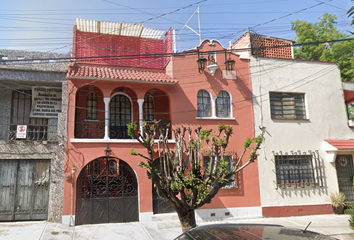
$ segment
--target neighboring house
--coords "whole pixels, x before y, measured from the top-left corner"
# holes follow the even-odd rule
[[[62,85],[65,80],[70,54],[64,54],[0,49],[0,95],[1,99],[0,110],[0,141],[1,145],[0,152],[0,221],[33,220],[40,220],[61,221],[62,207],[63,183],[64,179],[63,168],[65,162],[66,114],[66,105],[62,105]]]
[[[229,52],[216,41],[205,40],[195,49],[172,55],[172,41],[171,30],[167,31],[146,28],[138,24],[112,23],[77,19],[74,31],[73,63],[69,66],[68,77],[67,150],[65,169],[63,224],[82,224],[139,221],[150,221],[154,215],[171,212],[170,208],[159,199],[144,169],[138,167],[140,157],[130,155],[131,146],[137,151],[145,153],[145,149],[135,140],[128,137],[126,124],[135,121],[142,127],[143,121],[163,119],[171,123],[173,128],[184,126],[194,128],[200,125],[207,129],[217,129],[219,124],[231,125],[234,130],[228,149],[229,161],[234,160],[236,152],[241,153],[244,139],[254,136],[252,98],[249,61]],[[219,192],[212,202],[197,211],[197,217],[203,219],[218,219],[226,217],[262,217],[261,213],[257,164],[252,164],[235,177],[234,182]],[[174,147],[174,137],[171,133],[170,145]],[[236,64],[226,70],[225,63]],[[208,66],[198,68],[198,63],[204,63]]]
[[[353,165],[354,141],[353,125],[348,121],[339,67],[337,63],[297,60],[293,58],[291,41],[247,33],[233,44],[232,48],[240,52],[243,57],[250,59],[252,83],[255,129],[256,135],[263,132],[265,138],[262,148],[259,152],[258,162],[262,210],[265,217],[291,216],[329,213],[333,213],[330,200],[330,194],[340,191],[344,192],[348,202],[354,202],[353,179]],[[346,94],[348,104],[352,102],[349,90]],[[252,52],[244,50],[247,48],[252,49]]]

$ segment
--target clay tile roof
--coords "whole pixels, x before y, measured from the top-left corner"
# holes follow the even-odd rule
[[[338,149],[354,149],[354,140],[324,140],[333,146]]]
[[[67,75],[68,78],[96,78],[104,80],[117,80],[132,81],[161,83],[166,84],[174,84],[178,82],[175,79],[169,76],[162,72],[145,70],[128,69],[124,69],[106,66],[96,66],[82,65],[76,64],[70,68]]]

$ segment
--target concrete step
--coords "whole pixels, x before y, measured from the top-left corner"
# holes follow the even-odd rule
[[[167,213],[163,214],[156,214],[152,216],[152,221],[178,221],[179,223],[179,219],[177,213]]]

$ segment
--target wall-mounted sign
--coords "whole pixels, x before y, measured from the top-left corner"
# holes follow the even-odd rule
[[[16,139],[17,138],[26,138],[27,125],[17,125]]]
[[[37,118],[57,118],[59,113],[61,113],[62,95],[62,90],[61,88],[51,87],[43,87],[36,86],[32,87],[32,106],[31,110],[30,117]]]

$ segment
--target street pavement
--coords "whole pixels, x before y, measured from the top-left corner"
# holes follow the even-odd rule
[[[68,226],[57,223],[53,223],[45,221],[23,222],[0,222],[0,239],[3,240],[94,240],[108,239],[123,240],[170,240],[182,233],[178,220],[173,216],[161,221],[140,222],[126,223],[99,224],[75,226]],[[317,232],[335,237],[335,238],[345,240],[354,239],[354,232],[349,226],[349,215],[314,215],[312,216],[272,218],[244,219],[234,219],[230,218],[226,220],[203,222],[198,222],[198,225],[212,224],[217,223],[249,223],[272,224],[280,225],[294,228],[303,229],[311,222],[307,230]]]

